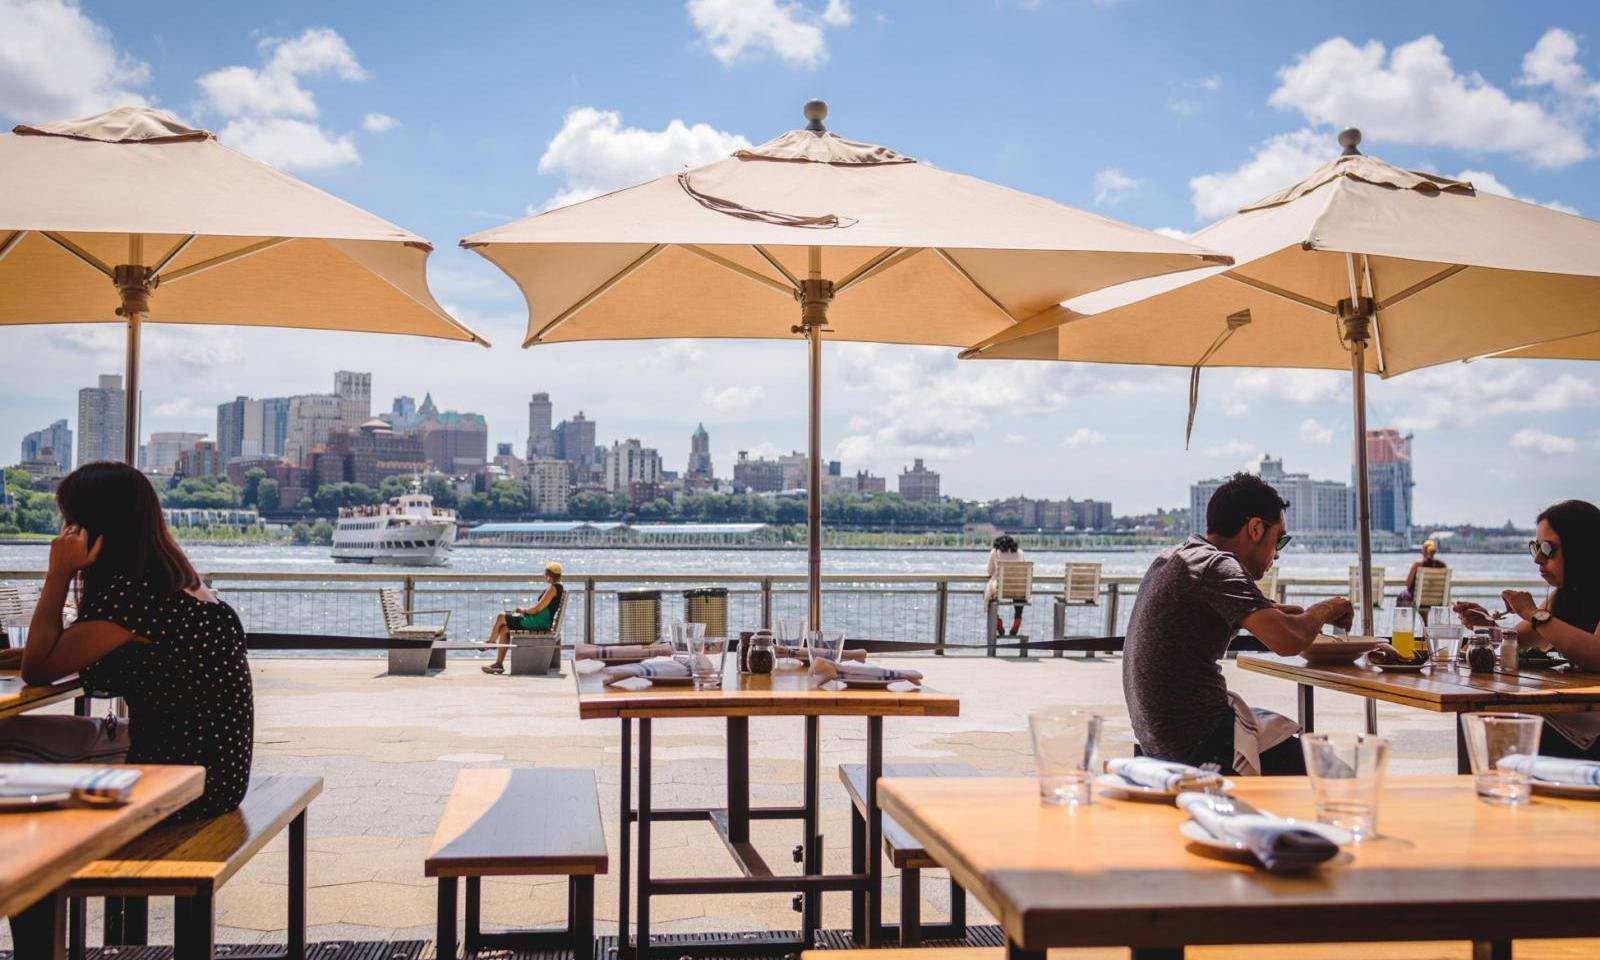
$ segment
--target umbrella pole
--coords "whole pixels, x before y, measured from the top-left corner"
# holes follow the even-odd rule
[[[1373,601],[1371,594],[1372,570],[1368,471],[1366,398],[1365,393],[1365,351],[1370,337],[1372,300],[1355,295],[1356,288],[1352,286],[1353,299],[1339,303],[1342,336],[1349,349],[1351,358],[1353,408],[1355,429],[1354,450],[1356,481],[1356,519],[1359,542],[1359,561],[1360,579],[1357,594],[1360,605],[1360,621],[1363,636],[1374,636]],[[1377,733],[1376,702],[1368,697],[1365,704],[1365,725],[1368,733]]]
[[[153,288],[151,269],[136,262],[113,267],[113,281],[118,288],[122,304],[115,313],[125,318],[127,325],[127,343],[125,361],[124,394],[124,460],[128,465],[137,467],[139,415],[139,379],[142,324],[149,311],[149,298]],[[136,234],[130,241],[130,259],[140,256],[140,244]]]
[[[807,337],[809,362],[808,397],[808,459],[807,490],[808,630],[821,630],[821,560],[822,538],[821,509],[822,502],[821,479],[821,333],[825,325],[828,305],[833,295],[833,284],[821,278],[821,247],[808,247],[808,275],[801,287],[802,321],[795,331]]]

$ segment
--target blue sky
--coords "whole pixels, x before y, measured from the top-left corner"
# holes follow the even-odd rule
[[[805,98],[826,97],[835,132],[1145,227],[1191,231],[1331,158],[1340,125],[1361,125],[1369,154],[1600,217],[1600,15],[1591,3],[1454,3],[1447,18],[1432,4],[1175,4],[1144,0],[910,2],[734,0],[613,4],[112,3],[0,0],[0,116],[7,124],[79,116],[135,99],[155,104],[433,241],[430,280],[441,302],[496,344],[492,350],[397,337],[153,327],[146,343],[145,429],[214,429],[214,405],[237,393],[264,396],[329,390],[334,368],[372,370],[376,407],[403,392],[488,416],[492,440],[522,442],[529,392],[550,392],[559,419],[584,409],[605,442],[636,435],[681,470],[695,423],[706,422],[720,472],[739,450],[778,453],[804,445],[804,353],[798,344],[675,342],[557,345],[522,351],[523,304],[514,287],[486,262],[455,248],[459,237],[540,208],[708,160],[798,125]],[[1317,476],[1349,477],[1349,378],[1313,372],[1208,371],[1192,449],[1182,446],[1186,377],[1182,371],[1031,363],[956,363],[953,350],[843,344],[827,347],[825,446],[847,466],[892,475],[917,455],[944,473],[946,492],[974,498],[1018,494],[1109,498],[1120,513],[1186,503],[1187,485],[1268,451]],[[1585,364],[1495,362],[1423,371],[1370,387],[1372,423],[1416,430],[1417,515],[1425,521],[1524,522],[1555,498],[1598,495],[1600,384]],[[0,382],[0,459],[13,459],[22,434],[75,411],[75,389],[121,367],[121,332],[112,325],[0,329],[11,368]]]

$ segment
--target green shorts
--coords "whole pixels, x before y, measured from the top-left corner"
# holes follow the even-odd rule
[[[521,615],[511,612],[505,613],[505,620],[508,628],[513,630],[532,631],[548,631],[553,623],[553,611],[548,608],[530,615]]]

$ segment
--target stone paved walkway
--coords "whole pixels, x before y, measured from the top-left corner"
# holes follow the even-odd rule
[[[452,656],[450,670],[423,678],[386,677],[382,660],[253,659],[257,701],[256,770],[261,773],[304,773],[324,776],[326,789],[309,813],[308,910],[311,940],[432,939],[436,888],[421,874],[424,852],[456,771],[467,766],[524,765],[594,767],[613,854],[613,874],[596,883],[597,933],[615,932],[619,723],[577,720],[572,679],[485,676],[472,658]],[[1108,755],[1131,753],[1131,738],[1121,700],[1120,659],[1048,659],[1024,662],[965,657],[882,660],[921,669],[930,685],[962,696],[960,718],[886,720],[886,761],[965,761],[983,770],[1025,772],[1031,768],[1025,714],[1036,706],[1059,703],[1101,711],[1107,716]],[[718,803],[724,777],[721,721],[689,720],[656,724],[656,802],[664,806]],[[234,878],[218,898],[218,939],[224,943],[283,942],[286,851],[282,837]],[[785,895],[658,898],[651,905],[657,932],[796,928],[798,918]],[[757,719],[751,724],[752,788],[756,803],[799,803],[801,719]],[[824,830],[828,870],[848,870],[848,806],[834,769],[838,763],[864,761],[865,725],[861,720],[825,719],[822,725]],[[1451,718],[1385,705],[1379,723],[1395,744],[1391,771],[1406,774],[1454,772]],[[555,877],[484,881],[484,927],[559,925],[564,920],[565,882]],[[655,826],[657,875],[722,875],[729,867],[722,845],[704,824],[666,823]],[[1254,705],[1294,714],[1293,688],[1289,684],[1227,667],[1229,684]],[[800,839],[796,824],[757,821],[755,840],[775,869],[792,869],[788,850]],[[1318,692],[1319,728],[1360,730],[1361,700]],[[151,912],[152,943],[170,942],[171,901],[156,901]],[[847,897],[826,897],[824,927],[848,927]],[[944,915],[944,882],[924,884],[929,919]],[[885,915],[895,916],[897,884],[886,883]],[[992,922],[974,902],[972,922]],[[98,914],[91,921],[91,943],[98,942]]]

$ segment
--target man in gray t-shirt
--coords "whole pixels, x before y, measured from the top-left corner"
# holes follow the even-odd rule
[[[1210,762],[1232,771],[1233,716],[1220,663],[1235,632],[1244,627],[1277,654],[1297,655],[1314,641],[1325,623],[1349,628],[1354,611],[1346,597],[1326,599],[1308,609],[1278,604],[1262,594],[1255,582],[1266,574],[1288,539],[1283,511],[1289,504],[1256,475],[1239,473],[1224,482],[1207,506],[1207,536],[1195,536],[1157,556],[1142,580],[1128,627],[1124,650],[1123,687],[1136,740],[1145,754],[1197,765]],[[1298,772],[1298,739],[1262,754],[1263,772]]]

